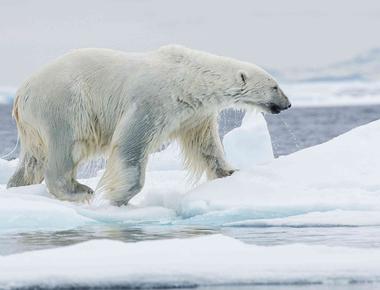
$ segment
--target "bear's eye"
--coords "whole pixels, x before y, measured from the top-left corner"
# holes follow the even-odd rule
[[[244,85],[246,85],[246,80],[247,82],[246,78],[246,75],[245,74],[241,72],[240,75],[241,80]]]
[[[277,91],[278,90],[278,86],[276,86],[272,87],[273,90]]]

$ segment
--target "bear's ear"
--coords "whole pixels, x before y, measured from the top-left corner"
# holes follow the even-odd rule
[[[245,71],[239,70],[241,71],[238,71],[236,77],[238,82],[239,82],[243,85],[241,86],[245,86],[247,83],[247,73]]]

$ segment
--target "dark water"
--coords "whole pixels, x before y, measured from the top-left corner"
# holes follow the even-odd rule
[[[299,243],[314,245],[339,246],[363,248],[380,248],[380,227],[376,226],[354,227],[341,226],[335,227],[216,227],[148,225],[147,224],[135,226],[118,224],[103,224],[76,228],[71,230],[51,231],[22,232],[2,234],[0,236],[0,255],[7,255],[25,251],[45,249],[59,247],[95,239],[107,239],[118,240],[126,242],[136,242],[150,240],[155,240],[177,238],[187,238],[196,237],[213,234],[223,234],[240,240],[247,243],[263,246],[269,246]]]
[[[1,105],[0,103],[0,156],[2,156],[7,153],[11,151],[14,147],[17,141],[17,132],[15,123],[13,119],[12,118],[11,113],[12,107],[8,105]],[[18,154],[13,154],[9,157],[16,157],[17,155]]]
[[[375,120],[380,119],[380,105],[373,106],[359,106],[351,107],[349,106],[339,107],[306,108],[292,109],[284,112],[279,115],[265,115],[267,120],[272,140],[274,151],[277,156],[282,155],[286,155],[295,151],[325,142],[354,128],[365,124]]]

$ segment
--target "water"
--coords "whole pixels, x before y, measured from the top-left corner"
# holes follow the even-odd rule
[[[308,147],[323,143],[352,129],[378,119],[380,119],[380,106],[358,106],[352,107],[348,106],[340,107],[300,108],[296,108],[283,112],[279,115],[266,115],[266,118],[271,136],[274,149],[276,156],[286,155]]]
[[[15,122],[12,118],[11,113],[12,108],[8,105],[4,105],[0,104],[0,156],[4,156],[13,150],[17,141],[17,131]],[[17,157],[17,152],[6,157],[13,158]]]
[[[338,246],[368,248],[380,248],[380,227],[375,226],[371,227],[349,227],[345,226],[337,227],[215,227],[151,225],[143,225],[135,226],[125,225],[109,224],[107,225],[101,225],[81,227],[72,230],[43,232],[45,231],[4,234],[0,235],[0,255],[7,255],[25,251],[45,249],[69,245],[95,239],[109,239],[118,240],[126,242],[136,242],[148,240],[154,240],[176,238],[186,238],[221,233],[228,236],[233,237],[250,244],[265,246],[283,245],[287,244],[298,243],[317,245]]]
[[[281,116],[278,116],[279,120],[281,121],[284,126],[284,127],[289,134],[293,140],[294,145],[297,150],[296,151],[300,150],[301,148],[300,143],[298,139],[293,131],[293,129],[285,122]]]
[[[7,255],[26,251],[50,248],[73,244],[93,239],[114,239],[129,242],[173,238],[183,238],[220,233],[233,237],[248,243],[267,246],[294,243],[301,243],[318,245],[380,248],[380,227],[238,227],[191,226],[157,225],[116,225],[111,223],[95,226],[88,226],[71,230],[62,231],[11,233],[0,235],[0,255]],[[280,116],[272,115],[266,116],[276,156],[285,155],[324,142],[353,128],[380,118],[380,106],[362,106],[358,107],[295,108],[285,112]],[[15,125],[10,116],[10,106],[0,106],[0,156],[12,150],[16,142],[17,137]],[[242,112],[224,112],[220,124],[220,132],[222,136],[232,128],[241,125]],[[331,286],[316,285],[280,286],[258,285],[254,286],[242,286],[241,289],[304,289],[332,289]],[[360,288],[356,285],[334,286],[333,289],[376,289],[376,285],[364,284]],[[214,288],[205,287],[200,289],[236,289],[236,286],[227,286]]]

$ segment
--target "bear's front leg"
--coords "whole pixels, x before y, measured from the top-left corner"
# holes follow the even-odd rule
[[[157,127],[155,124],[156,120],[150,117],[148,113],[139,113],[132,116],[120,126],[115,133],[110,157],[108,158],[105,172],[97,186],[96,193],[104,195],[113,205],[119,206],[126,205],[135,195],[141,191],[145,181],[145,173],[148,157],[157,135]]]
[[[219,168],[215,170],[215,174],[217,178],[228,177],[226,176],[230,176],[237,170],[231,169],[229,169]]]
[[[145,178],[146,159],[140,159],[139,164],[135,163],[129,163],[123,160],[122,156],[118,150],[115,151],[108,160],[105,172],[100,181],[96,190],[96,194],[102,194],[106,199],[110,201],[112,205],[119,206],[126,205],[134,196],[140,192],[144,184]]]
[[[217,116],[210,116],[201,122],[196,126],[190,129],[182,131],[179,137],[182,149],[185,154],[185,164],[194,172],[197,178],[204,172],[206,172],[208,179],[212,179],[226,177],[232,175],[235,171],[224,158],[224,151],[218,132]]]
[[[213,152],[201,152],[201,155],[206,165],[206,172],[208,179],[211,179],[227,177],[232,175],[236,170],[231,168],[231,167],[224,158],[223,153],[223,151],[217,152],[220,150],[213,150]],[[210,149],[210,147],[209,147],[206,149]],[[214,146],[215,144],[211,145]]]

